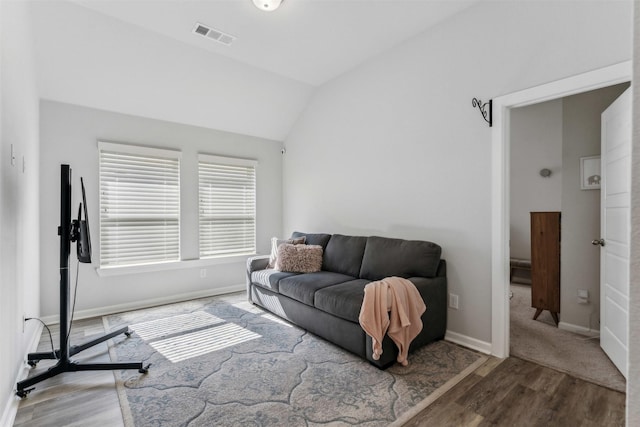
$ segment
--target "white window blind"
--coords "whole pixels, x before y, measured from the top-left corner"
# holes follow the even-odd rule
[[[199,173],[199,243],[201,258],[210,257],[249,254],[255,253],[256,247],[256,228],[255,224],[256,210],[256,161],[244,159],[237,159],[205,155],[199,155],[198,169]]]
[[[101,142],[99,146],[100,178],[100,266],[105,267],[146,264],[179,260],[180,254],[180,179],[180,152],[176,151]]]

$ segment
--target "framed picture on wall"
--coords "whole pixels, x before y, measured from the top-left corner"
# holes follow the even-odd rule
[[[581,189],[582,190],[601,189],[601,160],[600,156],[591,156],[589,157],[584,157],[580,158]]]

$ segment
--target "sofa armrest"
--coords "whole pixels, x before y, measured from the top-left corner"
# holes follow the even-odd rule
[[[421,317],[423,324],[423,329],[419,334],[412,342],[410,348],[410,352],[434,341],[444,338],[446,332],[447,318],[447,277],[439,275],[431,278],[419,277],[412,277],[408,279],[413,283],[423,299],[427,307],[425,312]],[[386,334],[382,343],[383,352],[379,360],[373,360],[372,355],[373,348],[370,336],[366,335],[366,353],[365,357],[372,364],[384,370],[395,363],[398,352],[397,347]],[[439,267],[439,271],[446,272],[443,260]]]
[[[247,297],[250,302],[251,300],[251,276],[252,272],[266,269],[269,263],[270,255],[257,255],[259,256],[248,257],[246,264],[246,283]]]
[[[415,338],[411,346],[413,348],[418,348],[427,343],[439,339],[444,338],[446,332],[448,308],[447,305],[447,277],[439,277],[430,278],[414,277],[408,279],[415,285],[423,299],[427,307],[426,311],[421,318],[423,322],[423,329],[418,337]]]
[[[247,272],[250,273],[254,271],[266,269],[269,263],[270,255],[259,255],[257,256],[249,257],[247,260]]]
[[[436,277],[446,277],[447,275],[446,261],[443,259],[441,259],[436,273]]]

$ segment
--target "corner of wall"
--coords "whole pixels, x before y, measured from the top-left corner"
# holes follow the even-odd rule
[[[36,81],[36,70],[28,2],[0,2],[0,89],[1,95],[0,126],[0,160],[3,164],[0,169],[0,268],[4,272],[0,277],[0,321],[2,328],[0,335],[0,344],[3,354],[3,361],[0,365],[0,397],[2,425],[11,425],[18,404],[13,390],[16,376],[26,375],[22,368],[25,355],[39,335],[37,328],[24,328],[23,315],[37,316],[39,308],[39,259],[30,252],[39,247],[39,189],[39,99]]]

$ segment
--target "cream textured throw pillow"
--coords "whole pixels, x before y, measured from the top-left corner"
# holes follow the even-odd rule
[[[278,255],[275,269],[284,272],[291,272],[306,273],[321,271],[323,252],[322,246],[316,245],[294,245],[285,243],[278,246]]]
[[[306,236],[302,236],[302,237],[286,239],[279,239],[275,237],[271,238],[271,251],[269,263],[267,268],[273,269],[275,267],[277,259],[277,254],[278,248],[281,244],[286,243],[297,245],[300,244],[304,244],[306,240]]]

